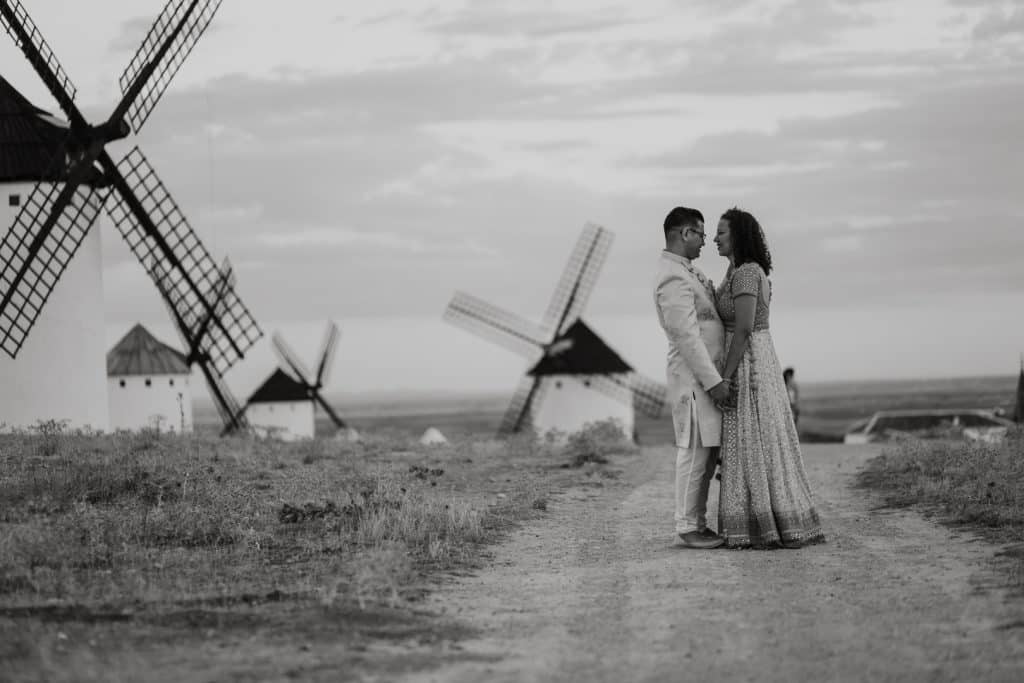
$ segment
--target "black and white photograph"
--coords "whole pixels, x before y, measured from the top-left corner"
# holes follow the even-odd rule
[[[1024,0],[381,0],[371,3],[242,0],[0,0],[0,682],[344,682],[1021,681],[1024,670]]]

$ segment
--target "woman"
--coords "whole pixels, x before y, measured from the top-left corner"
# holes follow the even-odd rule
[[[769,330],[769,316],[771,259],[761,226],[751,214],[734,207],[721,216],[714,241],[720,254],[730,260],[730,266],[716,293],[716,304],[726,330],[727,353],[722,377],[732,382],[734,401],[724,412],[721,457],[722,476],[720,493],[719,530],[729,547],[795,547],[824,540],[802,462],[798,438],[781,369]]]

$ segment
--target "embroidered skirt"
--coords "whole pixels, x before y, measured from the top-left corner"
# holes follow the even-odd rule
[[[738,393],[737,406],[723,413],[723,431],[720,455],[722,472],[719,513],[719,533],[725,538],[727,547],[777,547],[783,545],[800,545],[824,541],[819,518],[814,507],[802,460],[799,442],[780,365],[769,330],[753,331],[733,381]],[[732,333],[727,331],[726,348],[730,345]]]

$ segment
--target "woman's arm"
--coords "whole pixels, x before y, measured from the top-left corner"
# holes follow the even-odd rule
[[[725,379],[732,380],[748,344],[749,339],[752,332],[756,310],[757,298],[756,293],[745,293],[737,294],[734,298],[736,321],[733,336],[726,356],[725,367],[721,376]]]

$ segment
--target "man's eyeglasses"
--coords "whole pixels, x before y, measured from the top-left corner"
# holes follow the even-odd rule
[[[706,241],[706,235],[704,231],[699,231],[693,228],[688,228],[684,230],[684,234],[687,232],[691,232],[699,237],[702,241]]]

